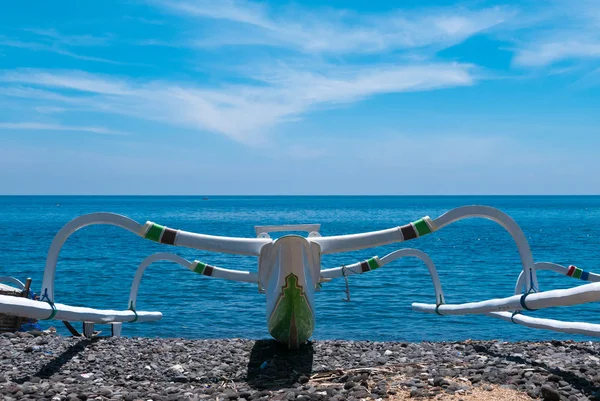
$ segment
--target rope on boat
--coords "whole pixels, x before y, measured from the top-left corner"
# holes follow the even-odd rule
[[[133,323],[138,321],[138,315],[134,307],[133,302],[132,300],[130,303],[129,311],[130,310],[134,313],[135,317],[134,318],[130,323]]]
[[[535,311],[538,309],[533,309],[528,307],[525,302],[526,301],[526,297],[531,294],[537,292],[533,289],[523,294],[520,299],[520,304],[524,310],[531,311]]]
[[[54,303],[49,299],[47,289],[46,289],[42,297],[41,297],[40,301],[44,301],[49,304],[52,309],[52,311],[49,317],[39,320],[53,320],[57,313],[57,309]]]
[[[53,320],[57,313],[57,309],[54,303],[49,301],[46,302],[51,306],[52,310],[52,312],[48,318],[40,319],[43,320]]]
[[[346,287],[346,291],[347,299],[346,297],[345,301],[348,302],[352,299],[350,299],[350,294],[349,283],[348,278],[346,272],[346,266],[344,264],[341,268],[343,278],[344,276]]]
[[[439,300],[439,301],[436,306],[435,311],[436,314],[440,316],[443,316],[442,313],[439,312],[439,307],[444,304],[443,297],[443,295],[440,295]]]
[[[514,320],[515,316],[515,315],[520,314],[520,311],[517,310],[513,312],[510,318],[511,322],[515,324],[520,324]]]

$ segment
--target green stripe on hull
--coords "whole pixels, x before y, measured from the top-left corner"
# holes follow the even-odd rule
[[[313,313],[302,287],[298,283],[298,276],[291,274],[286,277],[286,284],[282,289],[273,312],[269,318],[268,327],[270,334],[278,341],[282,343],[287,344],[290,349],[295,349],[308,340],[314,329],[315,322]]]

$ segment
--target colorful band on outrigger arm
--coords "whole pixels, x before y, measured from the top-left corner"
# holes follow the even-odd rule
[[[589,277],[589,272],[583,270],[573,265],[570,265],[568,269],[567,276],[587,281]]]
[[[374,270],[380,267],[380,263],[379,258],[376,256],[364,261],[360,262],[361,269],[361,273],[363,273],[369,271]]]
[[[196,273],[207,276],[212,276],[214,270],[214,266],[209,265],[205,263],[198,261],[194,261],[194,267],[193,271]]]
[[[174,245],[176,238],[178,230],[173,229],[148,221],[142,228],[141,235],[146,239],[147,239],[164,244]]]
[[[432,219],[428,216],[423,217],[423,218],[416,221],[400,227],[404,240],[408,240],[417,238],[423,236],[432,232],[436,230],[435,226]]]

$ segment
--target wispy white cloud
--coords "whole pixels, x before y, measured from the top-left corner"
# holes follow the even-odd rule
[[[217,3],[204,0],[190,2],[184,1],[166,2],[168,1],[155,1],[154,3],[159,6],[186,15],[227,20],[255,25],[261,27],[271,29],[273,25],[267,16],[268,8],[265,4],[241,0],[225,0]]]
[[[5,36],[0,36],[0,46],[5,47],[9,47],[26,49],[33,50],[46,50],[47,46],[42,44],[12,39]]]
[[[600,40],[597,42],[585,42],[590,39],[583,39],[579,41],[574,40],[570,41],[560,40],[555,42],[539,43],[520,50],[516,54],[514,61],[517,65],[536,67],[549,65],[560,61],[576,59],[585,59],[600,58]]]
[[[138,38],[136,43],[204,47],[234,44],[267,45],[272,52],[268,61],[242,58],[232,65],[221,60],[211,60],[216,69],[222,68],[239,75],[232,79],[209,85],[196,81],[193,75],[181,80],[168,77],[150,80],[108,76],[81,71],[16,69],[0,72],[0,96],[23,99],[38,113],[60,112],[67,115],[75,110],[128,116],[143,120],[160,121],[172,126],[220,133],[240,142],[253,143],[265,139],[275,125],[304,117],[313,110],[351,104],[381,94],[425,91],[473,85],[482,75],[475,65],[442,61],[437,52],[479,34],[526,32],[530,41],[515,42],[515,64],[522,66],[543,66],[571,57],[598,57],[600,48],[594,41],[552,42],[544,32],[533,35],[526,30],[534,26],[545,26],[556,18],[558,8],[534,17],[516,8],[478,5],[391,11],[384,13],[359,13],[354,11],[324,8],[314,11],[291,5],[279,6],[245,0],[181,0],[175,1],[151,0],[160,9],[190,20],[197,29],[184,29],[170,41],[166,39]],[[73,53],[73,48],[110,45],[114,36],[65,35],[55,29],[28,29],[37,41],[17,41],[0,36],[0,45],[50,51],[85,59],[95,59]],[[582,17],[575,10],[569,14],[569,21],[580,21]]]
[[[125,95],[129,91],[128,86],[125,82],[110,78],[103,78],[99,76],[81,71],[71,71],[59,73],[36,70],[32,70],[24,69],[25,70],[6,71],[0,74],[0,81],[6,82],[25,83],[25,84],[74,90],[84,92],[112,95]]]
[[[38,106],[34,108],[37,111],[44,114],[49,114],[60,113],[68,111],[68,109],[63,107],[49,106]]]
[[[228,0],[217,2],[206,0],[185,0],[177,1],[153,0],[158,7],[191,19],[225,21],[212,28],[210,32],[203,32],[198,39],[186,40],[185,44],[201,47],[215,47],[227,45],[266,45],[298,50],[308,54],[342,55],[347,54],[367,54],[425,49],[436,51],[457,44],[474,35],[485,34],[514,43],[514,65],[528,67],[547,66],[561,61],[600,58],[600,3],[594,0],[573,2],[561,0],[540,3],[524,4],[520,7],[464,7],[459,5],[451,8],[422,8],[411,11],[398,10],[380,14],[323,8],[316,12],[292,6],[269,7],[266,3],[257,3],[245,0]]]
[[[10,98],[25,99],[31,99],[50,104],[52,105],[57,104],[80,104],[85,101],[85,97],[77,97],[60,94],[53,91],[41,89],[29,86],[16,85],[12,86],[0,87],[0,96]]]
[[[420,91],[470,85],[474,82],[470,65],[437,63],[411,66],[388,66],[345,68],[330,67],[326,72],[319,74],[289,69],[283,74],[265,70],[256,77],[269,84],[260,86],[232,85],[209,89],[158,81],[142,83],[74,71],[54,72],[32,70],[0,72],[0,82],[19,85],[15,92],[18,97],[38,96],[41,86],[46,94],[69,103],[75,103],[80,96],[85,96],[85,106],[97,112],[129,115],[140,119],[161,121],[173,125],[221,133],[241,142],[253,142],[264,139],[269,129],[279,123],[298,117],[315,108],[357,101],[378,94]],[[65,89],[75,92],[69,96],[63,93]],[[8,97],[14,92],[0,90]]]
[[[44,29],[31,28],[23,30],[33,35],[33,37],[26,40],[19,39],[19,40],[6,36],[0,35],[0,47],[8,47],[53,53],[77,59],[117,65],[123,65],[128,64],[122,62],[101,57],[85,55],[72,51],[71,48],[76,47],[90,47],[105,46],[110,45],[111,35],[107,35],[101,37],[89,35],[64,35],[54,29]]]
[[[23,130],[46,131],[66,131],[85,132],[108,135],[124,135],[125,133],[101,127],[77,126],[73,126],[58,124],[52,124],[33,122],[18,122],[14,123],[4,122],[0,122],[0,130]]]
[[[579,32],[575,35],[565,34],[562,38],[553,40],[546,38],[532,42],[517,50],[514,60],[516,65],[528,67],[541,67],[551,65],[561,61],[574,60],[580,60],[600,58],[600,27],[598,30],[598,37],[595,41],[589,37],[581,38]]]
[[[127,63],[117,61],[99,57],[88,56],[75,53],[71,51],[59,48],[49,45],[41,43],[23,41],[15,40],[0,36],[0,47],[9,47],[54,53],[77,59],[118,65],[126,65]]]
[[[529,11],[530,16],[526,24],[521,26],[520,37],[516,42],[514,65],[526,67],[543,67],[566,61],[576,61],[600,58],[600,2],[594,0],[590,1],[585,0],[574,2],[557,0],[550,2],[545,2]]]
[[[217,28],[215,34],[204,35],[202,39],[192,42],[198,46],[219,46],[231,44],[266,45],[295,48],[310,53],[372,53],[429,46],[444,47],[458,43],[471,36],[500,24],[515,13],[511,9],[500,7],[492,7],[473,10],[457,7],[451,9],[438,8],[422,9],[412,12],[397,11],[383,14],[361,13],[345,10],[323,9],[317,13],[298,8],[284,7],[274,10],[261,3],[239,0],[229,0],[216,2],[207,0],[170,2],[161,0],[153,2],[166,10],[191,18],[223,20],[237,23]]]
[[[100,36],[86,35],[69,35],[63,34],[55,29],[27,28],[23,31],[29,32],[42,38],[48,43],[55,45],[75,46],[80,47],[103,46],[109,45],[113,36],[109,34]]]

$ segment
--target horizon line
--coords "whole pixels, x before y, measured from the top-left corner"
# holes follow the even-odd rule
[[[600,196],[600,194],[296,194],[206,194],[0,194],[0,197],[96,197],[203,197],[207,198],[214,197],[476,197],[572,197],[595,197]]]

